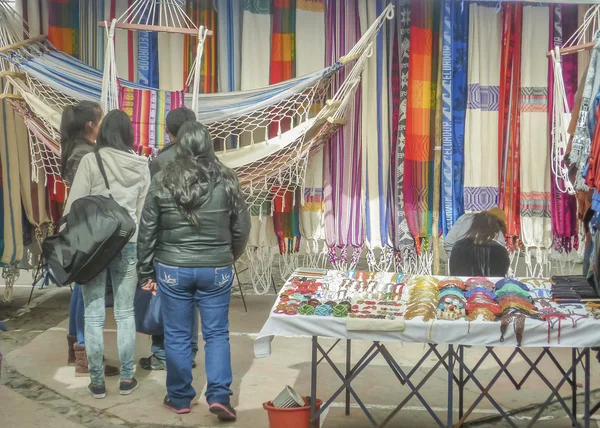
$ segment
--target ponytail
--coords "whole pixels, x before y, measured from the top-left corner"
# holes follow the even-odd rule
[[[60,127],[61,141],[61,175],[64,179],[66,172],[67,161],[73,149],[75,140],[83,138],[86,131],[86,127],[89,122],[96,124],[102,119],[102,110],[99,104],[91,101],[80,101],[77,105],[66,107],[63,111]]]

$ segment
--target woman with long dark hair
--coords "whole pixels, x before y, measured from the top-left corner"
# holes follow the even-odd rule
[[[137,388],[138,384],[134,377],[135,325],[133,303],[138,280],[136,269],[136,251],[137,233],[124,248],[99,275],[82,287],[85,310],[85,335],[91,382],[88,388],[95,398],[105,398],[106,392],[102,360],[104,351],[103,331],[105,318],[105,295],[108,272],[111,277],[114,295],[114,315],[117,322],[117,339],[121,369],[120,394],[127,395]],[[97,149],[105,170],[110,189],[108,191],[94,152],[84,156],[76,173],[65,210],[66,214],[74,200],[90,195],[112,196],[114,200],[126,210],[135,222],[139,223],[144,201],[149,185],[150,179],[147,159],[134,153],[134,136],[131,122],[126,113],[120,110],[113,110],[107,114],[102,122],[97,138]]]
[[[161,299],[161,311],[164,325],[167,372],[167,394],[163,405],[177,414],[188,413],[196,393],[192,385],[192,353],[191,338],[196,308],[200,311],[202,335],[205,342],[205,367],[208,384],[206,394],[210,412],[222,420],[235,420],[236,414],[230,403],[232,376],[229,337],[229,321],[228,316],[233,276],[233,264],[243,253],[249,237],[250,219],[236,174],[216,159],[211,138],[205,127],[197,122],[186,122],[177,135],[178,143],[175,160],[153,177],[143,210],[138,241],[138,266],[140,278],[146,289],[156,290],[157,284]]]
[[[60,128],[61,136],[61,176],[66,185],[71,186],[77,170],[82,158],[89,153],[93,152],[95,148],[95,141],[102,121],[103,111],[98,103],[87,101],[82,101],[76,105],[66,107],[63,111]],[[85,346],[84,321],[84,306],[81,285],[74,284],[70,305],[69,316],[69,331],[67,336],[68,344],[68,365],[75,365],[75,376],[88,376],[89,372]],[[105,376],[114,376],[119,374],[119,370],[115,366],[105,365]]]
[[[466,276],[475,277],[479,276],[494,277],[505,277],[510,266],[510,260],[506,248],[494,240],[498,234],[506,235],[506,225],[494,215],[488,212],[480,212],[475,215],[466,237],[455,244],[450,255],[450,274],[456,276]]]

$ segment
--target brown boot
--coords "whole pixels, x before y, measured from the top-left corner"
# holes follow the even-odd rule
[[[67,335],[68,345],[68,366],[74,366],[76,358],[75,357],[75,353],[74,346],[77,342],[77,337],[75,336]]]
[[[87,356],[85,349],[85,346],[75,344],[74,349],[76,361],[75,362],[75,377],[84,377],[89,375],[89,372]],[[104,372],[105,370],[105,376],[117,376],[120,372],[118,368],[110,365],[105,365]]]

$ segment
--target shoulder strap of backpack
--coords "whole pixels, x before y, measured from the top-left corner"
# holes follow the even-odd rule
[[[110,188],[106,173],[103,164],[103,162],[98,150],[95,150],[95,155],[99,169],[104,180],[107,190],[109,190],[109,196],[113,197],[110,193]]]

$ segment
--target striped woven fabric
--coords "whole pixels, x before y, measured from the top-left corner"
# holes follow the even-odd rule
[[[417,241],[417,247],[419,248],[419,238],[426,239],[431,236],[432,224],[433,192],[431,188],[433,181],[433,150],[432,127],[434,123],[434,113],[432,109],[435,103],[433,98],[435,94],[432,69],[433,65],[433,0],[412,0],[411,25],[407,108],[404,187],[405,210],[410,232]]]
[[[213,31],[213,35],[205,39],[204,50],[201,67],[201,78],[200,89],[201,93],[213,93],[217,92],[217,77],[218,73],[217,68],[217,39],[218,35],[217,26],[217,13],[213,5],[213,0],[188,0],[187,5],[187,14],[197,26],[201,25]],[[189,74],[196,56],[197,37],[185,36],[185,60],[184,70]],[[184,81],[188,78],[186,74]]]
[[[48,5],[48,17],[49,21],[48,34],[49,41],[58,49],[77,58],[79,57],[79,0],[49,0]]]
[[[119,98],[119,107],[127,113],[132,121],[134,133],[134,142],[135,150],[140,154],[147,156],[154,154],[159,150],[164,147],[168,139],[165,122],[167,113],[174,109],[181,107],[184,103],[184,99],[183,92],[174,91],[146,90],[142,90],[125,87],[120,87]]]

